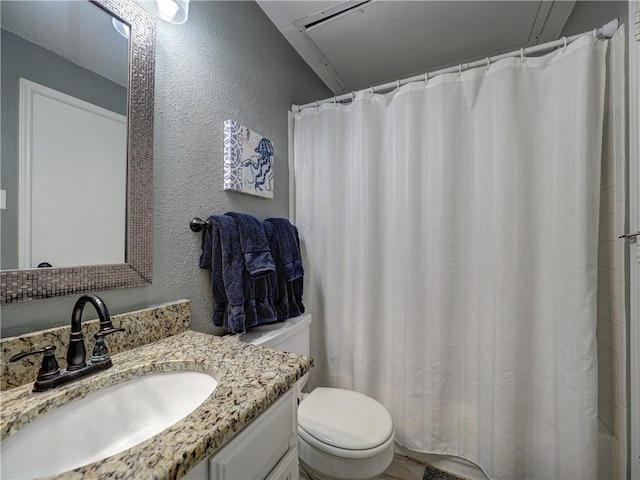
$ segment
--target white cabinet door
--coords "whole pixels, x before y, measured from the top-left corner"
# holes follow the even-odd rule
[[[264,413],[250,424],[209,460],[209,475],[211,480],[256,480],[282,478],[290,478],[294,479],[298,477],[288,477],[286,472],[283,477],[274,477],[274,472],[285,462],[281,462],[286,455],[287,467],[283,466],[284,470],[292,466],[290,456],[292,448],[297,451],[297,432],[296,419],[297,399],[292,388],[288,392]]]
[[[299,480],[299,473],[298,452],[297,447],[292,447],[286,455],[269,475],[266,480]]]
[[[181,480],[207,480],[209,477],[209,459],[205,459],[198,464],[187,473]]]

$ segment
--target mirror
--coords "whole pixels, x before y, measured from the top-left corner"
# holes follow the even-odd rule
[[[127,85],[128,81],[128,39],[114,28],[114,17],[99,7],[86,1],[37,1],[0,3],[2,35],[2,96],[3,114],[1,179],[7,196],[6,208],[2,213],[2,240],[1,269],[32,269],[44,264],[60,267],[71,267],[96,264],[124,263],[125,255]],[[100,222],[78,222],[93,217]]]
[[[151,17],[129,0],[2,2],[2,156],[1,185],[3,204],[0,213],[2,248],[0,280],[1,302],[6,303],[98,290],[139,286],[151,283],[153,113],[155,23]],[[4,68],[12,56],[11,48],[16,48],[24,68]],[[115,27],[129,27],[129,40],[116,32]],[[43,12],[46,25],[34,23]],[[53,267],[32,268],[39,264],[49,264]],[[35,52],[35,57],[26,56],[26,51]],[[63,138],[70,130],[74,137]],[[65,207],[65,194],[70,199]],[[104,47],[101,53],[96,46]]]

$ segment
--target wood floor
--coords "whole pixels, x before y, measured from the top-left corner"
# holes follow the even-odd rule
[[[386,471],[380,476],[380,480],[423,480],[424,477],[425,465],[418,462],[410,458],[396,454],[392,463]]]

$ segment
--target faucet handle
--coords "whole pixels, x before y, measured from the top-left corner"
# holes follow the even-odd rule
[[[37,376],[37,381],[48,379],[59,374],[60,372],[59,366],[54,354],[56,347],[53,345],[48,345],[42,348],[25,352],[21,352],[13,356],[9,360],[10,362],[14,362],[28,356],[37,354],[44,353],[42,363]]]
[[[107,329],[102,330],[95,334],[94,335],[95,343],[94,348],[92,354],[91,363],[99,363],[110,362],[110,356],[106,345],[104,339],[104,337],[112,334],[118,332],[122,332],[127,331],[123,328],[116,328],[112,327]]]
[[[118,328],[111,326],[112,327],[101,329],[98,333],[94,334],[94,338],[104,337],[105,336],[110,335],[117,332],[123,332],[127,331],[123,328]]]

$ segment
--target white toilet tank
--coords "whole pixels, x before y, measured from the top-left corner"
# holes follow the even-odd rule
[[[248,332],[240,337],[240,341],[266,347],[274,348],[288,352],[309,355],[310,351],[310,326],[312,318],[310,314],[304,314],[297,317],[288,319],[285,321],[251,328]]]
[[[291,318],[284,321],[266,325],[262,325],[251,328],[246,334],[240,336],[239,341],[261,346],[273,348],[288,352],[309,355],[310,353],[310,326],[312,319],[311,314],[304,314],[297,317]],[[297,383],[297,395],[300,400],[301,391],[308,379],[309,373],[306,373]]]

